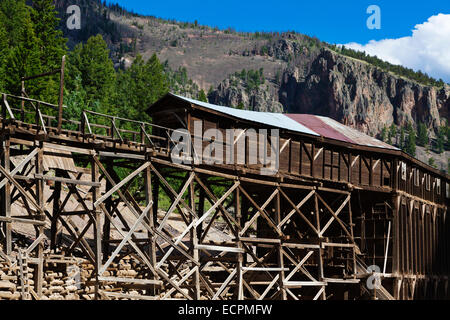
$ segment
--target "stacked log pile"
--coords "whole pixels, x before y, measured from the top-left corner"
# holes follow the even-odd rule
[[[0,300],[19,300],[21,296],[19,291],[17,291],[17,287],[16,283],[18,278],[14,274],[14,270],[5,263],[0,263]]]
[[[91,262],[83,259],[67,258],[48,256],[44,261],[44,275],[42,285],[42,293],[41,300],[94,300],[96,292],[95,285],[95,267]],[[139,280],[153,279],[153,275],[146,266],[130,256],[125,256],[117,263],[111,263],[101,277],[112,279],[130,279],[130,282],[116,281],[99,281],[100,298],[113,300],[120,299],[124,300],[154,297],[163,297],[170,289],[146,283],[140,283]],[[36,265],[29,263],[25,265],[26,273],[22,279],[18,261],[10,263],[0,261],[0,300],[36,299],[37,295],[34,286],[34,277],[36,273]],[[184,298],[180,293],[172,292],[172,298]],[[163,265],[164,272],[168,273],[167,265]],[[22,292],[22,282],[25,286]]]

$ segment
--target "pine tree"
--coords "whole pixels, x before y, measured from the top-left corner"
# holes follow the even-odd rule
[[[111,101],[113,95],[116,79],[116,75],[113,63],[109,56],[110,53],[106,43],[101,35],[90,37],[85,45],[79,43],[69,55],[68,59],[67,74],[67,86],[69,90],[74,90],[74,82],[77,77],[82,78],[82,86],[86,92],[87,103],[94,104],[97,100],[102,106],[107,106]]]
[[[429,141],[428,138],[428,134],[426,126],[424,123],[420,122],[418,125],[417,138],[418,141],[417,141],[420,146],[425,146],[427,145]]]
[[[440,127],[438,131],[437,138],[437,151],[439,154],[443,152],[444,150],[444,146],[445,142],[444,133],[445,135],[443,127]]]
[[[7,47],[12,48],[18,44],[20,40],[24,21],[29,14],[29,12],[25,3],[25,0],[0,0],[0,20],[6,32],[7,38]]]
[[[435,161],[433,157],[430,157],[428,161],[428,164],[433,167],[436,167]]]
[[[6,61],[9,51],[8,45],[8,41],[6,31],[1,20],[0,21],[0,91],[5,91],[5,80],[4,82],[5,77]]]
[[[416,136],[415,132],[411,123],[408,123],[407,131],[408,133],[408,137],[406,143],[406,152],[412,156],[415,156],[416,152]]]
[[[199,91],[198,98],[199,101],[208,102],[207,96],[206,95],[203,89],[202,89]]]
[[[389,129],[388,138],[388,142],[389,144],[393,144],[392,139],[393,138],[395,138],[397,134],[397,128],[395,124],[393,123],[392,123]]]
[[[130,118],[134,118],[143,120],[147,120],[146,109],[153,103],[168,92],[168,80],[163,66],[154,54],[146,63],[142,57],[138,55],[128,70],[119,72],[117,83],[117,94],[115,100],[115,105],[120,107],[110,111],[114,113],[123,109],[122,114]]]
[[[405,148],[405,131],[403,127],[401,127],[400,134],[399,144],[400,150],[401,148],[404,152],[405,151],[404,146]]]
[[[387,140],[387,128],[388,127],[384,126],[381,132],[381,140],[384,142],[388,141]]]
[[[59,69],[61,65],[61,57],[66,54],[67,50],[66,43],[67,39],[63,38],[63,33],[58,29],[59,21],[55,7],[52,0],[34,0],[30,9],[30,15],[33,25],[34,30],[38,40],[40,51],[40,60],[41,68],[44,72]],[[58,98],[59,82],[59,75],[55,75],[53,76],[40,79],[45,85],[45,90],[41,95],[41,99],[52,102],[56,102]]]
[[[30,16],[27,11],[24,17],[22,23],[15,46],[10,49],[11,50],[7,58],[5,79],[6,83],[5,87],[8,92],[19,95],[21,94],[21,77],[31,76],[42,72],[40,61],[40,52],[39,41],[35,34]],[[29,96],[40,98],[40,94],[45,90],[45,86],[40,79],[36,79],[27,82],[26,85],[27,92]],[[29,11],[26,7],[24,10]]]

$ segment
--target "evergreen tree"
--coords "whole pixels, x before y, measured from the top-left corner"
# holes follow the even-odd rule
[[[384,126],[381,132],[381,140],[384,142],[388,141],[387,140],[387,128],[388,127]]]
[[[6,60],[5,86],[8,93],[12,93],[17,95],[21,95],[21,78],[41,73],[42,71],[40,61],[40,51],[39,40],[36,36],[33,27],[32,21],[27,8],[25,8],[25,13],[17,38],[17,42],[15,46],[11,47],[10,52]],[[45,85],[39,78],[26,82],[26,89],[29,96],[40,98],[40,94],[45,90]]]
[[[64,97],[64,102],[67,107],[63,111],[63,116],[65,119],[76,120],[80,121],[81,114],[86,105],[86,93],[82,85],[82,80],[79,74],[74,80],[72,84],[74,89],[70,91],[65,90]],[[65,124],[63,125],[65,129],[76,130],[78,129],[76,125],[69,124]]]
[[[208,102],[207,96],[206,95],[203,89],[202,89],[199,91],[198,98],[199,101]]]
[[[445,135],[443,127],[440,127],[438,131],[437,138],[437,151],[439,154],[443,152],[444,150],[445,138],[444,133]]]
[[[146,63],[142,57],[138,55],[128,70],[122,72],[118,75],[117,88],[117,93],[115,101],[116,109],[109,111],[115,114],[118,110],[122,116],[143,120],[148,120],[146,110],[151,104],[155,102],[161,97],[168,92],[168,81],[164,71],[163,65],[159,61],[156,55],[153,55]]]
[[[428,163],[430,166],[435,167],[436,167],[435,161],[433,157],[430,157]]]
[[[392,139],[393,138],[395,138],[397,134],[397,128],[395,124],[393,123],[392,123],[389,129],[388,138],[388,142],[389,144],[393,144]]]
[[[6,31],[1,20],[0,21],[0,91],[5,91],[5,80],[4,82],[5,77],[6,61],[9,51],[8,45],[8,41]]]
[[[405,142],[404,144],[405,136],[405,131],[403,127],[401,127],[400,134],[399,144],[400,150],[401,148],[404,152],[405,151],[404,146],[405,148]]]
[[[82,86],[86,92],[87,103],[92,104],[96,102],[100,102],[104,106],[108,105],[111,101],[113,95],[116,79],[116,75],[113,63],[109,56],[110,53],[106,43],[101,35],[90,37],[85,45],[79,43],[69,55],[68,59],[67,76],[67,85],[69,90],[74,90],[74,82],[77,77],[82,78]]]
[[[25,3],[25,0],[0,0],[0,20],[6,33],[7,37],[7,46],[11,48],[17,45],[20,41],[23,25],[24,21],[29,14],[28,8]]]
[[[40,60],[41,68],[44,72],[59,69],[61,65],[61,57],[66,54],[67,50],[66,43],[67,39],[63,38],[63,33],[58,29],[59,21],[55,7],[52,0],[33,0],[30,10],[30,14],[33,25],[34,31],[37,37],[40,50]],[[52,102],[56,102],[58,99],[59,83],[59,74],[53,76],[40,79],[40,81],[44,82],[45,90],[40,96],[41,99]]]
[[[417,137],[417,141],[420,146],[425,146],[427,145],[429,141],[428,138],[428,134],[426,126],[424,123],[420,122],[418,125]]]
[[[408,133],[408,137],[406,143],[406,152],[412,156],[415,156],[416,152],[416,136],[415,132],[411,123],[408,123],[407,131]]]

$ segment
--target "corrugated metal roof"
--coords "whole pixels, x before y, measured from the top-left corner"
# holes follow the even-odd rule
[[[290,118],[304,125],[313,130],[322,136],[328,138],[347,142],[359,145],[389,149],[396,150],[400,150],[395,147],[352,128],[340,123],[337,121],[327,117],[307,114],[287,114]]]
[[[342,124],[335,120],[327,117],[318,116],[325,124],[332,128],[337,130],[344,135],[350,139],[354,141],[355,144],[363,145],[367,146],[384,148],[388,149],[399,150],[399,149],[382,141],[361,132],[355,129]]]
[[[173,94],[175,96],[190,103],[226,114],[234,117],[267,125],[279,128],[282,128],[293,131],[312,135],[319,136],[316,132],[293,120],[283,114],[277,113],[261,112],[237,109],[228,107],[220,106],[188,98]]]
[[[171,95],[187,102],[228,115],[245,120],[302,133],[313,135],[346,142],[364,146],[375,147],[395,150],[399,149],[338,122],[330,118],[326,117],[307,114],[288,114],[261,112],[237,109],[208,103],[169,93]]]
[[[351,143],[355,142],[346,136],[333,128],[328,126],[318,117],[314,115],[306,114],[287,114],[287,116],[296,121],[306,126],[317,133],[324,137],[330,138]]]

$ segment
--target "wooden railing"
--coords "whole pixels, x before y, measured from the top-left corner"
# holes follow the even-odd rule
[[[91,137],[101,138],[120,143],[126,143],[131,142],[155,148],[164,148],[169,153],[173,146],[171,142],[171,134],[176,130],[147,122],[134,120],[100,113],[89,110],[82,110],[78,120],[61,118],[57,115],[47,114],[53,112],[58,113],[58,105],[53,104],[22,96],[0,93],[1,97],[1,116],[3,125],[13,122],[18,122],[28,124],[34,126],[36,130],[36,134],[47,134],[52,131],[57,132],[58,124],[60,121],[64,129],[63,132],[75,132],[86,138]],[[18,102],[20,103],[20,108],[14,105]],[[158,134],[153,134],[155,129],[158,130]],[[43,112],[45,108],[48,112]],[[73,129],[66,129],[69,127]]]

